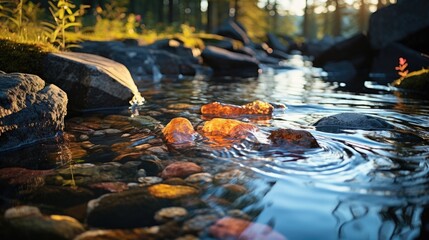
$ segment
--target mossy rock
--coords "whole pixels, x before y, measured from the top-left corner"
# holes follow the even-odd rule
[[[0,70],[10,73],[13,72],[30,73],[38,75],[42,72],[42,63],[45,56],[50,52],[55,51],[55,48],[43,44],[35,43],[21,43],[6,39],[0,39]]]
[[[423,69],[419,71],[412,72],[405,77],[394,81],[392,84],[396,87],[406,89],[413,90],[421,92],[428,92],[429,88],[429,69]]]

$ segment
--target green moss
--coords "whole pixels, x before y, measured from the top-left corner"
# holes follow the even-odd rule
[[[0,70],[8,73],[13,72],[30,73],[35,74],[39,74],[42,68],[41,65],[44,57],[47,53],[57,51],[52,46],[39,43],[25,43],[17,42],[7,39],[0,39]]]
[[[396,87],[401,88],[414,90],[419,91],[423,91],[427,92],[429,89],[429,69],[423,69],[418,71],[412,72],[405,77],[394,81],[392,84]]]

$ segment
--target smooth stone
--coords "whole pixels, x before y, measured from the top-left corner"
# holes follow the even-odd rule
[[[286,148],[296,147],[309,148],[316,148],[320,147],[317,141],[314,137],[310,132],[304,130],[284,129],[279,129],[271,132],[268,138],[272,143],[272,145],[281,147]]]
[[[189,214],[188,213],[186,209],[181,207],[171,207],[167,208],[164,208],[155,213],[155,217],[154,217],[156,221],[161,222],[165,222],[171,220],[180,218],[184,217]]]
[[[4,214],[4,218],[7,219],[17,218],[21,217],[34,216],[42,216],[41,212],[40,211],[38,207],[23,205],[25,206],[19,206],[7,209]]]
[[[209,173],[196,173],[189,176],[185,179],[186,182],[194,184],[208,184],[213,182],[213,175],[212,175]]]
[[[153,185],[154,184],[162,182],[163,179],[159,177],[139,177],[138,180],[139,183],[141,183],[141,186]]]
[[[165,179],[177,177],[181,178],[185,178],[190,175],[192,174],[199,173],[203,171],[203,168],[196,164],[192,162],[175,162],[171,164],[170,164],[162,171],[161,176],[161,177]]]
[[[183,225],[183,231],[186,232],[199,232],[205,229],[209,226],[211,225],[219,219],[219,217],[217,215],[213,214],[210,214],[206,215],[200,215],[195,217],[191,219],[186,221]]]
[[[270,227],[266,225],[258,223],[255,223],[242,219],[228,217],[224,217],[216,222],[216,223],[209,228],[209,233],[218,239],[241,239],[256,240],[260,239],[281,240],[287,240],[284,236],[274,230]]]
[[[219,173],[215,175],[214,176],[214,182],[218,184],[234,183],[239,182],[245,178],[245,176],[244,172],[236,169],[228,171]]]
[[[348,129],[357,130],[391,130],[395,127],[382,119],[357,113],[341,113],[331,116],[325,117],[316,122],[314,125],[318,131],[328,132],[333,133],[339,133],[343,131]]]

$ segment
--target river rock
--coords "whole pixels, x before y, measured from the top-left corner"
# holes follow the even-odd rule
[[[167,207],[169,208],[164,208],[156,212],[154,219],[159,222],[164,222],[175,219],[178,219],[186,216],[188,213],[186,209],[181,207]]]
[[[61,240],[66,239],[72,239],[76,236],[84,231],[84,227],[74,218],[67,216],[58,215],[44,216],[39,213],[38,214],[22,215],[14,215],[8,214],[14,209],[8,209],[6,212],[5,219],[1,225],[0,223],[0,236],[4,239],[57,239]],[[23,208],[22,206],[17,208]]]
[[[193,184],[201,184],[199,185],[209,184],[213,182],[213,176],[209,173],[196,173],[189,176],[184,180],[187,182]]]
[[[129,101],[134,98],[139,104],[145,100],[141,96],[127,68],[123,65],[106,58],[90,54],[67,52],[61,53],[49,53],[45,59],[43,76],[47,82],[54,83],[64,90],[69,96],[73,96],[69,102],[69,108],[76,110],[83,110],[124,106],[129,105]]]
[[[237,105],[227,104],[216,102],[206,104],[201,107],[201,113],[204,115],[227,117],[229,116],[252,115],[271,115],[274,109],[274,107],[269,103],[256,100],[254,102],[239,106]]]
[[[218,215],[214,214],[208,214],[204,215],[200,215],[190,219],[186,221],[183,225],[183,230],[186,232],[199,232],[205,229],[209,226],[211,225],[219,219]]]
[[[368,35],[373,48],[378,49],[385,47],[390,43],[398,41],[419,30],[429,27],[429,18],[427,17],[429,14],[429,1],[423,0],[408,0],[393,4],[378,10],[371,15],[369,23]]]
[[[322,118],[314,124],[317,130],[325,132],[338,133],[342,132],[342,131],[347,129],[368,130],[390,130],[394,128],[393,126],[382,119],[357,113],[341,113],[338,114]]]
[[[317,141],[312,134],[308,132],[303,130],[283,129],[277,129],[279,130],[272,131],[268,137],[274,146],[280,146],[285,148],[292,147],[312,148],[316,148],[320,147]]]
[[[270,227],[266,225],[257,223],[253,223],[249,221],[241,219],[228,217],[224,217],[211,226],[209,230],[210,234],[219,239],[238,239],[257,240],[261,239],[280,240],[287,240],[284,236],[279,233],[275,231]]]
[[[193,144],[198,135],[191,123],[188,119],[182,117],[178,117],[171,120],[162,131],[165,140],[170,144],[183,144],[187,145],[189,144]]]
[[[56,86],[51,84],[46,86],[44,81],[36,75],[17,73],[8,74],[0,73],[0,151],[2,151],[54,137],[61,133],[64,127],[64,118],[67,113],[67,103],[68,99],[66,93]]]
[[[180,185],[156,184],[145,188],[132,189],[127,191],[106,195],[96,200],[90,201],[88,209],[87,223],[91,226],[95,227],[112,228],[127,228],[151,226],[156,224],[154,217],[155,213],[163,208],[175,206],[180,206],[180,201],[189,201],[189,198],[195,196],[199,193],[198,189],[192,187]]]
[[[165,179],[177,177],[181,178],[185,178],[192,174],[199,173],[203,171],[203,168],[192,162],[177,162],[170,164],[162,171],[161,176],[161,177]]]
[[[233,52],[220,48],[212,46],[208,46],[203,50],[202,55],[203,61],[213,69],[213,75],[216,77],[226,77],[249,78],[255,78],[259,76],[259,63],[257,59],[244,54],[237,53]]]
[[[229,119],[217,118],[205,122],[201,130],[204,136],[209,137],[217,137],[235,139],[237,140],[244,139],[249,136],[254,132],[258,131],[258,129],[255,125],[248,123],[242,122],[237,120]]]

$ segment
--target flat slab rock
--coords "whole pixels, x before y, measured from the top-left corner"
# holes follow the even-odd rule
[[[70,99],[69,107],[74,110],[83,110],[124,106],[128,105],[128,102],[135,96],[139,102],[144,100],[140,95],[128,69],[123,65],[109,59],[91,54],[81,53],[64,52],[62,53],[52,53],[47,55],[44,64],[43,78],[48,82],[56,84],[67,93]]]
[[[363,130],[389,130],[394,128],[393,126],[382,119],[357,113],[341,113],[338,114],[322,118],[314,124],[317,130],[325,132],[337,133],[342,132],[342,130],[350,129]]]

